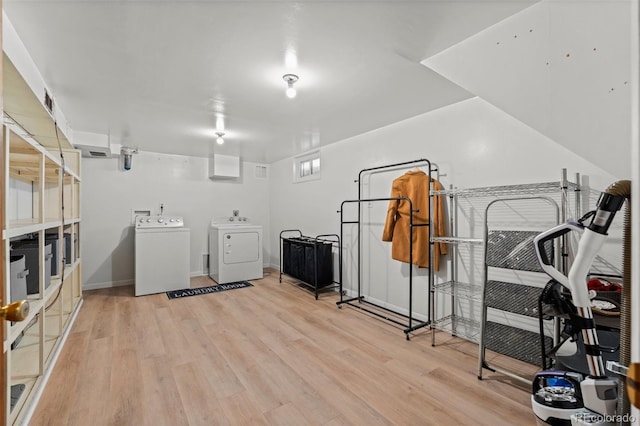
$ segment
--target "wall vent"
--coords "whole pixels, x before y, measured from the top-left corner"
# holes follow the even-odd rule
[[[52,116],[53,114],[53,100],[46,90],[45,89],[44,101],[44,105],[45,107]]]
[[[267,166],[261,165],[257,165],[255,168],[255,177],[259,179],[267,179]]]

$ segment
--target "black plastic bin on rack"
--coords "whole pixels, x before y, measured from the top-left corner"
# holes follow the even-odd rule
[[[54,261],[52,264],[52,275],[57,275],[57,266],[58,262],[57,249],[58,244],[57,243],[59,238],[57,233],[52,233],[50,234],[46,234],[45,237],[46,241],[52,243],[53,249],[52,251],[54,255]],[[70,265],[72,263],[71,254],[71,235],[68,233],[64,233],[64,238],[62,244],[62,252],[64,252],[65,262],[66,265]],[[54,262],[56,265],[55,270],[53,264]]]
[[[291,238],[283,238],[283,270],[282,272],[290,276],[317,288],[322,288],[333,284],[333,270],[332,243],[317,240],[313,238],[303,237],[293,237]]]
[[[58,234],[46,234],[45,239],[46,243],[51,245],[51,252],[52,256],[51,261],[51,276],[55,276],[59,274],[59,263],[60,265],[59,256],[61,251],[59,248],[59,241]]]
[[[67,260],[67,264],[70,264],[78,259],[79,253],[78,236],[77,232],[73,234],[73,243],[71,240],[71,235],[65,232],[66,250],[65,255]],[[71,256],[72,244],[73,244],[74,255],[72,260]]]

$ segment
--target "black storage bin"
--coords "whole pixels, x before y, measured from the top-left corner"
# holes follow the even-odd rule
[[[333,269],[332,244],[307,237],[296,237],[292,238],[283,238],[283,273],[289,275],[317,288],[324,287],[333,284]]]
[[[58,234],[45,234],[45,240],[47,244],[51,244],[51,251],[52,255],[51,264],[51,275],[54,276],[59,274],[59,270],[58,272],[60,262],[59,257],[60,252],[59,247],[59,241]]]
[[[306,282],[304,272],[305,254],[304,248],[305,246],[305,240],[301,237],[296,237],[292,238],[287,238],[283,239],[283,273]]]
[[[305,245],[304,240],[300,239],[295,239],[293,243],[291,251],[292,259],[291,266],[291,272],[292,276],[306,282],[305,278],[305,268],[304,264],[305,260],[305,253],[304,249]]]
[[[71,264],[72,262],[71,249],[72,245],[71,240],[71,235],[66,233],[65,233],[66,249],[65,255],[67,260],[67,264]],[[74,232],[73,245],[74,252],[73,263],[77,260],[79,256],[78,234]]]
[[[39,245],[37,240],[25,240],[21,241],[11,242],[11,255],[25,255],[26,267],[29,271],[27,278],[27,294],[37,294],[39,290]],[[47,242],[44,245],[44,259],[45,263],[44,274],[44,283],[46,288],[50,285],[51,277],[52,245]]]
[[[62,245],[62,249],[61,249],[64,254],[65,262],[66,265],[72,265],[71,251],[72,247],[71,240],[71,233],[64,233],[63,236],[64,236]],[[57,231],[56,233],[48,234],[45,236],[47,241],[52,240],[52,245],[57,247],[57,244],[53,244],[53,240],[58,240],[58,235]],[[58,257],[55,251],[57,249],[53,248],[55,261],[56,259],[56,265],[58,262]],[[52,272],[53,276],[54,275],[58,274]],[[53,272],[53,265],[52,270]]]
[[[290,239],[284,238],[282,241],[282,272],[291,275],[292,262],[291,253],[291,249],[292,243]]]
[[[331,245],[330,243],[318,242],[310,242],[305,248],[305,277],[307,278],[305,281],[319,288],[324,287],[333,283],[333,267]]]

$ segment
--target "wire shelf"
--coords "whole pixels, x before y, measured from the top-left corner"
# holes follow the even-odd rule
[[[537,194],[551,192],[558,192],[563,189],[579,191],[580,187],[575,183],[567,181],[565,189],[560,181],[554,182],[498,186],[457,189],[440,190],[431,192],[432,195],[453,195],[465,197],[496,196],[520,196],[530,194]]]
[[[477,343],[479,343],[480,331],[480,323],[471,319],[455,315],[448,315],[432,323],[432,327],[437,330],[444,331],[461,338]]]
[[[482,287],[478,285],[454,281],[448,281],[434,285],[434,291],[470,300],[482,301]]]
[[[431,237],[432,242],[438,242],[458,244],[461,243],[480,244],[484,244],[484,239],[480,238],[472,238],[452,237]]]

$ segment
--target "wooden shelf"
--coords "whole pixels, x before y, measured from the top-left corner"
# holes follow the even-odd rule
[[[22,424],[27,420],[35,397],[46,383],[46,372],[54,362],[82,299],[81,266],[78,250],[78,243],[80,228],[80,152],[66,148],[64,152],[64,167],[56,144],[51,152],[29,136],[21,135],[21,128],[15,124],[5,126],[3,133],[3,148],[7,161],[4,194],[8,212],[2,235],[6,252],[10,252],[10,240],[28,236],[44,239],[48,233],[57,232],[60,237],[69,233],[70,250],[73,261],[63,266],[59,256],[58,274],[51,277],[49,285],[40,293],[26,296],[30,306],[30,313],[24,321],[12,325],[5,323],[5,339],[7,382],[6,395],[10,395],[11,385],[26,385],[19,400],[11,411],[9,397],[6,406],[7,417],[3,424]],[[10,271],[9,256],[5,258],[5,299],[9,301],[10,287]],[[63,244],[59,240],[58,251],[60,255],[66,255]],[[46,275],[40,271],[40,281]],[[62,207],[64,202],[64,218]]]

